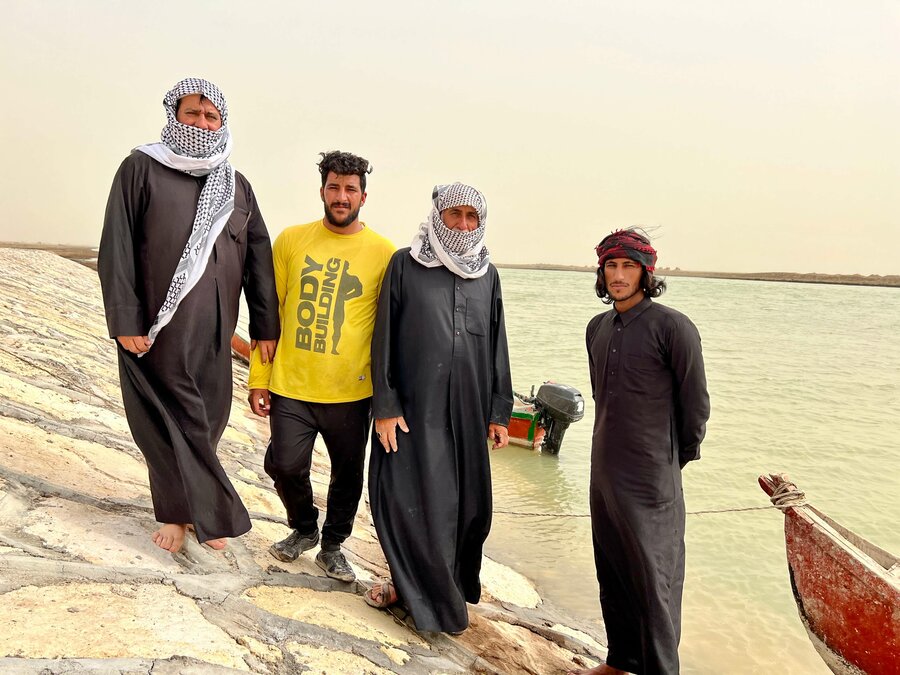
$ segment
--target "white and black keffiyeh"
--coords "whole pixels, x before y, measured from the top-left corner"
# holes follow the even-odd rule
[[[435,185],[432,196],[433,207],[429,215],[421,225],[411,244],[411,256],[419,263],[427,267],[444,266],[461,278],[478,278],[486,273],[490,261],[489,252],[484,244],[487,213],[486,200],[481,192],[470,186],[457,182],[451,185]],[[473,231],[461,231],[448,229],[441,218],[441,212],[449,208],[466,204],[476,209],[479,219],[479,226]]]
[[[199,197],[191,233],[175,271],[164,302],[150,329],[148,336],[151,345],[162,328],[171,320],[181,301],[192,289],[203,275],[215,242],[234,210],[235,184],[234,170],[228,161],[232,147],[232,139],[227,123],[227,104],[220,90],[210,82],[197,78],[188,78],[181,81],[166,94],[163,103],[168,120],[161,134],[161,142],[143,145],[136,148],[167,167],[195,176],[208,176]],[[176,118],[177,102],[185,96],[198,93],[213,103],[221,115],[222,125],[216,132],[179,123]]]

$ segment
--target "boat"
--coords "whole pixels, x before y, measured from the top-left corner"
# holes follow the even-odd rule
[[[510,443],[551,454],[559,454],[564,435],[570,424],[581,420],[584,415],[584,400],[580,392],[571,386],[547,381],[541,385],[536,395],[533,386],[530,395],[526,396],[514,392],[514,405],[508,429]]]
[[[232,335],[231,345],[232,357],[246,365],[249,365],[250,359],[250,345],[248,341],[236,332]]]
[[[787,559],[791,586],[801,619],[813,644],[832,672],[839,674],[900,675],[900,558],[880,548],[839,524],[806,502],[805,495],[783,474],[759,475],[759,484],[777,507],[783,511]]]
[[[520,395],[514,393],[514,404],[508,429],[510,444],[535,449],[540,449],[546,433],[544,428],[540,424],[540,412],[535,403],[526,403]]]
[[[584,401],[582,395],[575,389],[567,385],[545,382],[535,396],[533,386],[530,397],[514,393],[514,405],[508,430],[510,443],[551,454],[558,454],[566,430],[570,424],[581,419],[584,414]],[[250,346],[248,340],[236,331],[231,340],[232,355],[234,359],[249,366],[250,356]]]

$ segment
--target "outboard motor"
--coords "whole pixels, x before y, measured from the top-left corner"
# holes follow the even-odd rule
[[[540,424],[547,430],[542,445],[542,451],[558,455],[565,432],[569,425],[582,419],[584,415],[584,399],[579,391],[568,385],[548,382],[541,385],[534,399],[535,404],[539,407],[541,414]]]

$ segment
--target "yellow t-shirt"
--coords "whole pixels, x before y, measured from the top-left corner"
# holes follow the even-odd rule
[[[376,313],[376,305],[384,273],[395,248],[391,242],[365,226],[360,232],[348,235],[333,233],[319,220],[311,223],[290,227],[279,235],[273,244],[273,258],[281,321],[281,334],[273,364],[261,364],[258,349],[251,354],[249,388],[265,388],[279,395],[299,400],[322,403],[352,402],[372,396],[370,347]]]

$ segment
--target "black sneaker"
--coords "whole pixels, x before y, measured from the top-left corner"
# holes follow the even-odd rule
[[[341,550],[320,550],[315,559],[317,565],[324,570],[327,576],[345,582],[351,582],[355,580],[356,576]]]
[[[315,547],[319,541],[319,531],[317,530],[311,534],[305,535],[294,529],[291,534],[283,540],[272,544],[269,548],[269,552],[276,558],[285,562],[292,562],[296,560],[300,554]]]

